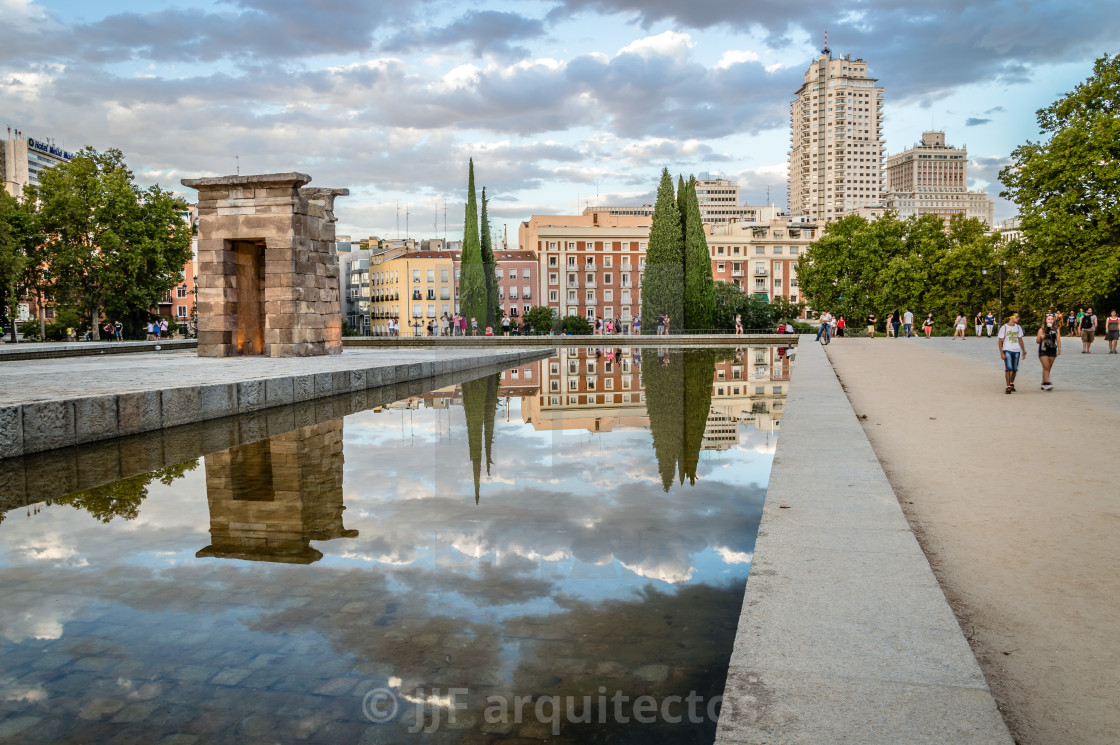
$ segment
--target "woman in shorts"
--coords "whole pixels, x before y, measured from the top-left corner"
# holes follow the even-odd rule
[[[923,328],[926,338],[929,339],[932,333],[934,324],[933,318],[933,314],[931,311],[928,315],[923,324]]]
[[[953,339],[960,338],[964,340],[967,323],[966,317],[961,313],[959,313],[955,320],[954,325]]]
[[[1109,354],[1117,354],[1117,346],[1120,339],[1120,316],[1116,310],[1112,310],[1110,314],[1105,320],[1105,324],[1106,340],[1108,344]]]
[[[1045,318],[1044,323],[1036,335],[1036,342],[1039,348],[1038,354],[1042,370],[1042,377],[1041,390],[1050,392],[1053,388],[1050,378],[1052,367],[1061,350],[1061,336],[1059,323],[1054,313],[1048,313]]]

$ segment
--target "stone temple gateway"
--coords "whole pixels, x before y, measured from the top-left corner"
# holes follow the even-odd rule
[[[339,269],[335,245],[334,198],[350,194],[348,189],[301,188],[312,180],[307,174],[288,173],[184,179],[180,183],[198,190],[198,356],[223,357],[246,355],[285,357],[337,354],[342,352]]]

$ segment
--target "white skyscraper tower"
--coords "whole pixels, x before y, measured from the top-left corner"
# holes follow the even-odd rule
[[[860,209],[881,205],[884,149],[882,139],[882,91],[877,79],[867,77],[867,64],[860,58],[853,59],[848,55],[834,59],[827,45],[805,73],[804,82],[791,104],[791,126],[792,142],[789,165],[789,196],[791,216],[816,221],[834,221]]]

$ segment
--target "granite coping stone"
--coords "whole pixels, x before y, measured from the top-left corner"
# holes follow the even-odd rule
[[[973,654],[903,514],[900,505],[820,345],[805,343],[798,347],[734,647],[716,736],[717,745],[800,745],[847,742],[869,745],[904,743],[1011,745],[1012,740]]]
[[[199,358],[193,353],[131,355],[123,362],[120,357],[9,362],[0,368],[0,459],[13,457],[238,414],[247,414],[288,405],[310,398],[323,398],[391,385],[407,384],[401,391],[421,390],[440,370],[462,372],[476,368],[542,358],[552,353],[551,349],[491,350],[467,348],[460,350],[358,350],[345,355],[308,358]],[[33,374],[39,383],[32,392],[25,386],[3,385]],[[161,388],[160,381],[175,380],[181,385]]]

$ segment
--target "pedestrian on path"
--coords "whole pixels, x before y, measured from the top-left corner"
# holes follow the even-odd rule
[[[1090,306],[1081,317],[1080,322],[1080,328],[1084,354],[1091,354],[1090,347],[1095,338],[1096,329],[1099,321]]]
[[[632,319],[631,332],[634,335],[640,335],[641,324],[641,320],[639,316],[635,314]]]
[[[816,340],[819,341],[822,333],[829,333],[831,336],[831,325],[833,317],[830,312],[826,311],[820,316],[820,322],[816,336]],[[826,326],[829,329],[826,331]]]
[[[736,314],[734,323],[735,325],[735,334],[743,334],[744,332],[741,314]]]
[[[846,320],[841,315],[836,322],[836,336],[843,337],[846,326]]]
[[[1011,313],[1008,322],[1001,326],[998,333],[997,342],[1000,352],[1001,359],[1005,365],[1005,376],[1006,388],[1005,393],[1009,394],[1015,392],[1015,380],[1021,356],[1025,351],[1025,343],[1023,339],[1023,329],[1018,325],[1019,313]]]
[[[983,317],[982,312],[978,311],[975,315],[974,320],[974,328],[976,337],[979,338],[981,335],[983,324]]]
[[[930,338],[934,327],[933,313],[931,311],[928,315],[923,325],[923,329],[926,337],[928,340]]]
[[[471,321],[471,336],[479,336],[478,326],[478,322],[476,318],[472,316]]]
[[[875,334],[877,319],[874,313],[870,313],[868,317],[866,330],[867,334],[870,338],[875,338]]]
[[[1050,392],[1053,388],[1050,378],[1052,367],[1057,357],[1061,352],[1061,337],[1059,321],[1054,313],[1048,313],[1036,336],[1036,342],[1039,348],[1038,352],[1042,371],[1041,390]]]
[[[955,320],[953,337],[954,339],[958,338],[965,339],[965,335],[967,323],[966,318],[963,313],[959,313]]]
[[[1117,354],[1117,346],[1120,339],[1120,316],[1116,310],[1112,310],[1110,314],[1105,320],[1105,338],[1108,344],[1109,354]]]
[[[913,335],[914,315],[911,310],[907,309],[903,315],[903,331],[905,336],[909,338]]]
[[[1071,310],[1068,316],[1068,320],[1069,336],[1072,337],[1076,336],[1078,332],[1076,325],[1078,318],[1076,311]]]
[[[503,334],[503,336],[509,336],[510,326],[511,321],[508,315],[503,315],[503,318],[501,319],[501,323]]]
[[[887,332],[889,337],[898,338],[899,331],[901,324],[901,317],[897,309],[890,317]]]
[[[991,337],[994,329],[995,321],[995,317],[990,311],[986,314],[985,319],[986,333],[988,337]]]

